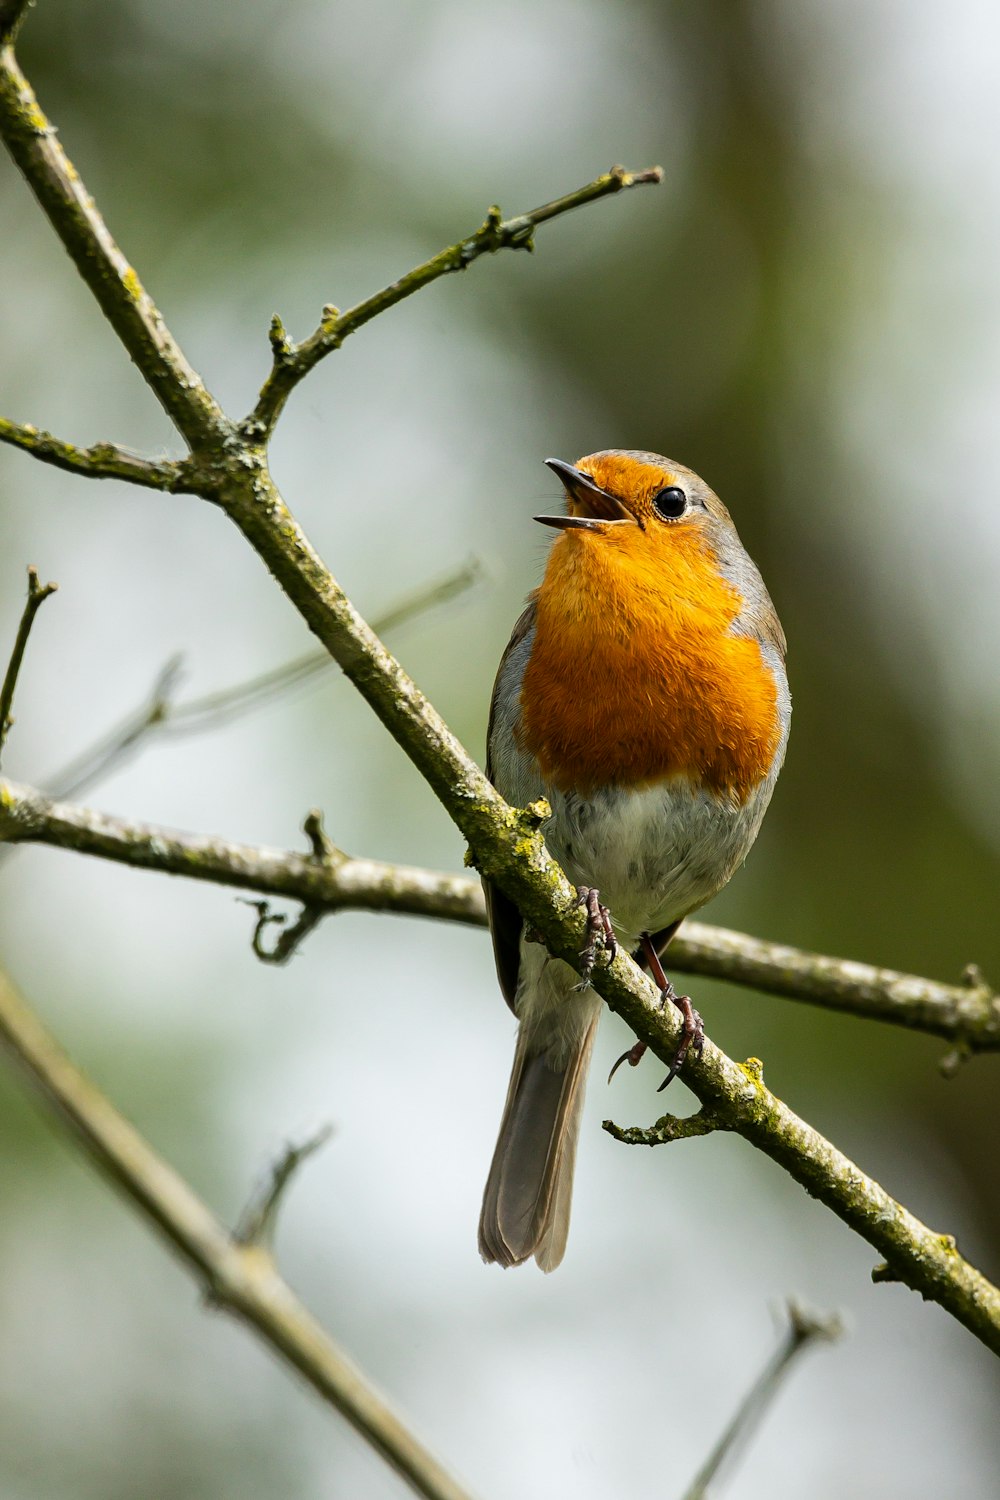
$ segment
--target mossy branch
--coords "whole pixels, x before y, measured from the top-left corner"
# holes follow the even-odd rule
[[[0,442],[17,448],[44,462],[68,472],[91,478],[113,478],[169,493],[198,492],[192,480],[192,471],[185,461],[161,460],[149,458],[109,442],[96,443],[87,448],[77,447],[29,424],[18,424],[0,416]]]
[[[298,346],[290,340],[281,320],[276,314],[269,330],[274,363],[252,414],[240,425],[244,436],[256,441],[265,441],[271,434],[291,391],[324,357],[340,347],[354,331],[440,277],[467,269],[478,257],[505,249],[534,250],[534,230],[545,222],[604,197],[643,184],[658,184],[662,179],[662,169],[655,167],[633,173],[618,165],[576,191],[505,221],[498,207],[492,206],[479,230],[448,247],[354,307],[343,312],[332,306],[325,307],[319,327]]]

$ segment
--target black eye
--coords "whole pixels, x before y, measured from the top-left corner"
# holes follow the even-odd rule
[[[687,498],[684,491],[680,487],[672,486],[662,490],[653,497],[652,504],[654,509],[661,518],[671,520],[680,518],[684,513],[687,507]]]

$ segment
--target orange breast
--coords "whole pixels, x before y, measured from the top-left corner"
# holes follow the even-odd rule
[[[719,576],[708,542],[696,527],[672,526],[659,546],[639,527],[620,527],[604,535],[567,531],[555,542],[537,598],[536,636],[522,686],[522,743],[536,758],[546,778],[562,790],[590,793],[602,784],[642,785],[677,772],[687,772],[711,789],[743,801],[770,769],[780,738],[776,686],[756,640],[729,633],[742,603],[736,591]]]

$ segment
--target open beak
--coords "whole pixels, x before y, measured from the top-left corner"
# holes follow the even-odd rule
[[[567,515],[552,516],[542,515],[533,518],[540,523],[559,529],[580,529],[603,532],[609,524],[638,524],[635,517],[620,500],[598,487],[588,475],[564,461],[549,458],[545,460],[546,464],[558,476],[566,491],[571,510]]]

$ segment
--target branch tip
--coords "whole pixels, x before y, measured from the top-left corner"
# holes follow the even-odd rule
[[[28,640],[37,612],[46,599],[57,591],[58,585],[52,582],[43,585],[39,583],[37,570],[32,566],[27,567],[27,596],[7,668],[0,691],[0,755],[13,722],[12,713],[14,696]]]
[[[272,1164],[268,1181],[250,1200],[233,1233],[233,1242],[245,1248],[259,1248],[271,1254],[279,1209],[293,1177],[302,1164],[329,1141],[333,1133],[333,1126],[325,1123],[301,1144],[287,1143],[277,1161]]]
[[[608,1118],[602,1122],[602,1128],[617,1141],[623,1144],[653,1146],[672,1143],[680,1140],[699,1137],[727,1128],[722,1120],[712,1111],[702,1108],[693,1115],[686,1117],[667,1115],[661,1117],[651,1127],[621,1127]]]
[[[323,865],[336,865],[346,863],[349,857],[331,840],[325,829],[321,809],[310,809],[303,822],[303,830],[310,842],[314,859]]]
[[[323,307],[320,326],[287,357],[275,360],[253,411],[240,425],[240,430],[269,437],[292,390],[320,360],[341,346],[346,338],[373,318],[443,275],[466,269],[477,257],[506,249],[531,251],[538,226],[567,212],[633,186],[656,183],[662,179],[662,170],[656,166],[633,173],[617,166],[582,188],[505,221],[497,204],[490,205],[484,222],[476,231],[448,247],[354,307],[343,312],[329,304]]]

